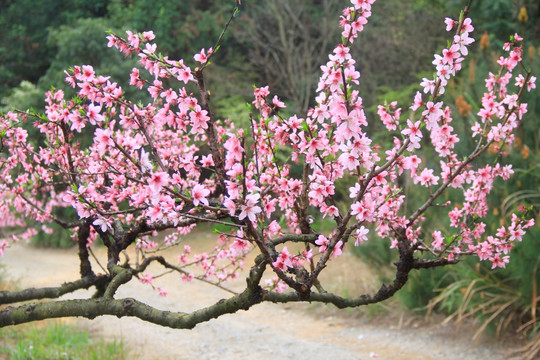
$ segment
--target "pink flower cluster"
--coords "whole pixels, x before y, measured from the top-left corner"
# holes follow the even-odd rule
[[[421,82],[424,94],[416,93],[407,119],[397,102],[379,106],[377,112],[388,133],[386,141],[375,144],[370,134],[362,99],[356,87],[361,77],[349,48],[368,21],[374,0],[352,0],[341,16],[343,42],[336,46],[321,70],[313,108],[304,115],[283,116],[284,102],[272,95],[268,86],[255,88],[253,106],[257,110],[248,129],[237,129],[231,121],[216,119],[209,110],[200,68],[193,70],[182,61],[158,55],[152,32],[127,33],[127,40],[115,35],[108,36],[109,46],[139,58],[139,66],[131,71],[129,84],[150,94],[152,101],[144,106],[126,100],[123,89],[108,77],[96,75],[91,65],[75,66],[65,80],[78,91],[78,100],[65,99],[62,91],[48,92],[45,117],[34,123],[45,140],[38,146],[20,125],[29,115],[11,112],[0,118],[4,154],[0,159],[0,226],[24,225],[23,218],[45,223],[62,221],[54,215],[57,208],[72,207],[79,219],[92,224],[89,246],[96,237],[145,224],[157,230],[174,229],[163,242],[152,240],[147,232],[138,241],[140,251],[154,251],[179,242],[199,223],[226,223],[234,230],[220,235],[215,249],[196,255],[187,246],[177,259],[185,281],[196,278],[219,283],[237,276],[247,253],[287,234],[313,234],[309,214],[319,214],[338,224],[332,234],[317,234],[311,245],[318,246],[319,265],[341,255],[351,236],[356,246],[368,240],[369,227],[380,237],[390,239],[394,248],[401,242],[446,258],[472,253],[496,266],[505,266],[509,249],[534,222],[514,216],[510,227],[501,227],[495,236],[484,234],[487,199],[496,178],[507,180],[512,172],[511,165],[475,165],[474,160],[491,146],[500,148],[514,140],[513,133],[528,108],[521,101],[521,92],[535,88],[535,77],[513,74],[522,58],[521,38],[517,35],[505,47],[509,55],[500,59],[501,72],[489,75],[477,121],[472,128],[478,148],[463,158],[454,149],[460,138],[454,131],[452,114],[441,98],[450,79],[460,71],[472,40],[471,19],[446,20],[448,30],[459,27],[449,47],[434,57],[436,76]],[[429,243],[422,228],[425,213],[449,186],[460,192],[463,200],[450,206],[450,224],[457,229],[456,235],[444,237],[442,229],[432,232],[433,241]],[[315,261],[310,249],[291,255],[285,245],[269,262],[278,276],[267,284],[272,290],[283,291],[287,272]],[[424,205],[407,213],[400,180],[408,178],[426,192]],[[421,153],[426,147],[436,152],[438,163],[423,164]],[[202,50],[193,58],[205,68],[213,50]],[[83,146],[82,132],[93,134],[92,144]],[[201,90],[197,96],[185,88],[190,82]],[[141,275],[141,281],[152,284],[151,275]],[[346,197],[338,202],[338,191],[345,189]],[[198,268],[199,276],[186,269],[190,266]],[[293,165],[304,172],[294,177]],[[175,79],[181,87],[167,87]],[[9,245],[1,242],[0,253]],[[285,161],[278,154],[289,154]]]

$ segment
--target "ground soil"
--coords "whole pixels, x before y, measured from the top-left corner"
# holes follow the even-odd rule
[[[510,359],[506,353],[510,345],[491,340],[471,341],[473,330],[467,326],[441,325],[440,321],[428,321],[408,315],[396,315],[392,304],[382,311],[381,305],[363,311],[349,310],[337,311],[328,307],[306,304],[277,305],[264,303],[243,311],[201,324],[191,330],[175,330],[161,327],[132,318],[101,317],[93,320],[77,319],[71,321],[97,335],[110,339],[121,339],[129,352],[126,357],[130,359],[295,359],[407,359],[430,360],[440,359],[473,360],[497,360]],[[76,249],[66,250],[42,249],[16,243],[0,260],[8,276],[22,287],[35,286],[50,286],[75,279],[78,273]],[[134,297],[158,308],[176,311],[190,311],[213,303],[230,295],[220,289],[199,282],[183,283],[178,276],[171,274],[155,281],[169,292],[167,297],[160,297],[146,285],[134,280],[121,289],[116,297]],[[345,255],[342,262],[336,261],[322,280],[332,289],[352,295],[375,288],[376,278],[363,263],[354,257]],[[209,241],[210,234],[199,234],[198,243],[192,243],[194,247]],[[65,298],[80,298],[89,296],[90,292],[80,291]],[[243,279],[231,287],[240,289]],[[97,249],[97,257],[102,256],[104,251]]]

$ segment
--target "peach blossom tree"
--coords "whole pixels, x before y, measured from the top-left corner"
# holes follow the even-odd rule
[[[497,178],[507,180],[512,174],[512,165],[480,160],[489,147],[504,155],[527,108],[521,94],[535,88],[535,79],[522,63],[522,38],[516,33],[504,47],[507,56],[499,58],[499,73],[487,75],[485,92],[472,131],[475,149],[463,155],[454,148],[462,137],[454,131],[452,112],[443,99],[448,82],[464,67],[474,28],[467,15],[470,2],[457,19],[446,18],[449,46],[434,57],[435,76],[423,79],[410,105],[393,102],[378,107],[379,120],[385,126],[384,142],[374,143],[357,85],[362,79],[349,50],[370,18],[372,0],[351,0],[340,16],[341,39],[322,67],[313,105],[304,115],[284,116],[286,104],[266,87],[255,88],[248,127],[236,128],[234,120],[216,118],[204,76],[212,58],[218,54],[221,36],[214,47],[200,50],[191,60],[173,60],[158,53],[152,31],[108,36],[108,46],[139,59],[140,68],[132,69],[129,84],[149,94],[152,101],[146,104],[130,102],[119,85],[85,65],[67,70],[66,82],[78,91],[76,98],[66,99],[62,91],[47,92],[44,116],[14,110],[0,116],[1,152],[0,163],[0,221],[4,238],[0,242],[0,252],[9,257],[10,246],[41,231],[53,236],[51,222],[71,231],[80,258],[80,278],[57,286],[0,292],[0,304],[11,304],[0,311],[0,327],[49,318],[78,316],[92,319],[100,315],[131,316],[170,328],[192,328],[202,322],[264,302],[282,303],[300,301],[329,303],[343,309],[385,301],[406,284],[410,271],[456,264],[466,256],[475,256],[495,267],[506,267],[512,247],[534,223],[523,214],[514,215],[509,226],[502,226],[493,234],[487,234],[484,220],[488,212],[488,196]],[[399,256],[394,279],[371,294],[348,298],[327,292],[318,279],[330,261],[338,261],[346,247],[387,238]],[[230,297],[190,313],[159,310],[133,298],[117,298],[118,288],[137,279],[164,296],[147,267],[154,262],[188,281],[202,281],[229,291]],[[221,228],[214,245],[202,253],[196,253],[184,242],[200,223]],[[451,227],[428,232],[422,229],[432,207],[444,207]],[[425,195],[421,205],[407,210],[401,179],[407,179]],[[108,251],[100,270],[91,263],[92,248],[99,237]],[[64,294],[91,287],[96,291],[90,299],[57,299]],[[315,231],[312,223],[323,217],[334,225],[328,234]],[[239,276],[246,277],[244,290],[238,293],[227,288],[227,282]],[[166,260],[158,251],[175,246],[178,251],[177,261]],[[429,168],[420,154],[428,148],[437,157]],[[41,138],[29,138],[27,126],[35,126]],[[337,199],[336,189],[345,187],[348,197]],[[455,195],[445,202],[442,195],[451,189]],[[137,257],[127,257],[127,249],[136,249]],[[300,176],[293,176],[292,168],[302,169]],[[408,116],[402,116],[403,106],[410,109]],[[236,7],[224,31],[237,13]]]

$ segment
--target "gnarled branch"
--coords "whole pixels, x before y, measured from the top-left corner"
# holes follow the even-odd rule
[[[107,276],[103,275],[96,277],[85,277],[79,280],[71,282],[67,282],[57,287],[30,288],[19,291],[0,291],[0,305],[20,302],[25,301],[49,298],[57,298],[63,295],[82,289],[87,289],[94,285],[100,284],[107,280]]]

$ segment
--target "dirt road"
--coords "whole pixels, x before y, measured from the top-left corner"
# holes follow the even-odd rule
[[[101,317],[92,321],[82,319],[73,321],[106,338],[121,338],[129,351],[128,359],[248,359],[252,360],[293,359],[404,359],[433,360],[439,359],[474,360],[501,360],[509,358],[499,353],[504,350],[495,342],[475,344],[470,340],[471,331],[462,328],[458,333],[450,326],[444,327],[438,324],[425,324],[417,328],[407,327],[399,329],[389,321],[365,320],[359,319],[346,310],[342,314],[314,309],[309,305],[296,304],[288,305],[260,304],[247,311],[243,311],[201,324],[192,330],[175,330],[161,327],[130,318]],[[74,250],[36,249],[23,244],[18,244],[8,250],[0,260],[0,264],[4,265],[10,279],[19,281],[22,286],[49,286],[72,280],[77,273],[77,257]],[[135,297],[158,308],[180,311],[188,311],[210,304],[229,295],[222,290],[199,283],[186,284],[173,274],[159,279],[158,285],[168,289],[168,297],[160,297],[146,285],[133,281],[121,289],[117,297]],[[336,284],[353,275],[362,286],[368,286],[365,266],[353,257],[348,257],[347,270],[333,269],[330,274]],[[88,296],[88,292],[80,291],[70,296],[71,298]]]

